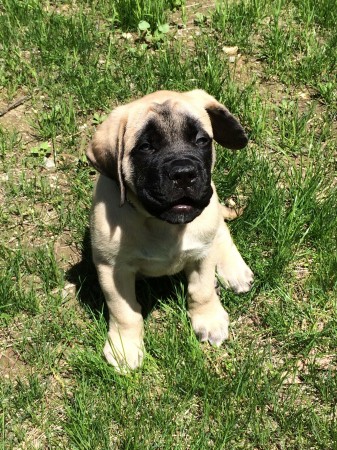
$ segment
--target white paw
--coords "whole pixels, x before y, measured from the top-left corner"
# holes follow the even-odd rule
[[[211,344],[216,346],[220,346],[224,340],[228,339],[228,332],[229,318],[227,313],[220,304],[208,311],[206,310],[201,313],[193,312],[189,312],[190,319],[194,330],[197,336],[201,342],[207,341]]]
[[[112,337],[109,335],[104,347],[103,352],[108,363],[112,365],[119,371],[126,371],[129,369],[135,369],[141,366],[143,360],[144,354],[144,347],[142,341],[134,341],[119,335]]]
[[[217,266],[217,273],[220,279],[224,284],[227,287],[231,288],[234,292],[239,293],[243,293],[247,292],[251,289],[254,278],[253,272],[251,270],[247,265],[239,254],[236,257],[229,261],[224,262],[226,263],[220,262]]]

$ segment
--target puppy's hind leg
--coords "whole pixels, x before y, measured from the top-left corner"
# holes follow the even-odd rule
[[[220,204],[221,212],[224,219],[230,221],[235,219],[239,217],[243,214],[244,209],[242,208],[231,208],[222,204]]]
[[[219,232],[217,239],[217,274],[226,287],[229,287],[237,293],[244,293],[250,291],[253,280],[253,273],[243,259],[232,239],[227,225],[224,223]]]

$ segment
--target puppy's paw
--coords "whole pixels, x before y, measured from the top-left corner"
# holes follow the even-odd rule
[[[123,372],[131,369],[132,370],[138,368],[142,363],[144,355],[144,348],[142,340],[136,342],[127,338],[124,338],[120,335],[112,337],[108,334],[108,338],[106,342],[104,347],[103,352],[108,363],[114,366],[118,371]]]
[[[236,258],[232,261],[224,263],[219,263],[217,266],[217,273],[221,281],[227,287],[231,288],[234,292],[239,293],[243,293],[247,292],[251,289],[254,278],[253,272],[251,271],[240,255],[240,258]]]
[[[220,304],[218,306],[209,310],[206,310],[201,313],[196,312],[189,312],[190,319],[194,330],[197,336],[201,342],[208,341],[211,345],[220,346],[224,340],[228,339],[228,332],[229,318],[227,313]]]

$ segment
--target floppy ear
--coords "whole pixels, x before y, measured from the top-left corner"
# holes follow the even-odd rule
[[[122,162],[124,154],[124,136],[127,120],[127,113],[125,107],[120,107],[115,109],[103,123],[98,127],[94,136],[87,149],[86,156],[94,168],[104,175],[116,181],[120,188],[121,196],[120,205],[122,206],[125,201],[125,189],[124,178],[122,170]]]
[[[202,104],[208,114],[211,121],[213,132],[213,136],[216,142],[218,142],[223,147],[231,149],[242,149],[247,145],[248,139],[243,128],[237,119],[220,103],[213,97],[202,90],[194,90],[187,93],[195,100]]]

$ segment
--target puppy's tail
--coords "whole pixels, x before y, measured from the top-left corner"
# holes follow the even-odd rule
[[[220,204],[221,210],[224,220],[233,220],[237,218],[243,214],[244,208],[231,208],[224,205]]]

